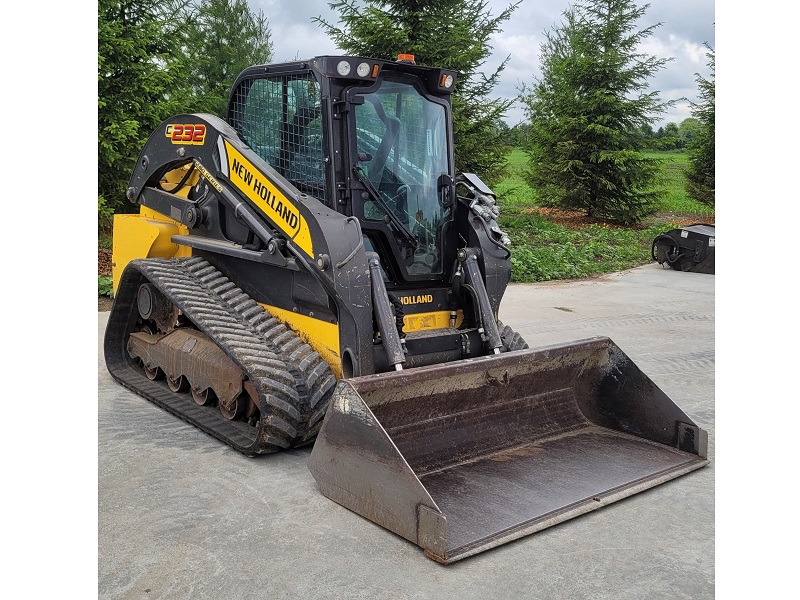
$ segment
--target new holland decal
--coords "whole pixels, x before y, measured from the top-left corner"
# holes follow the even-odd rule
[[[204,124],[168,124],[165,129],[165,136],[170,140],[172,144],[191,145],[203,145],[205,140],[206,128]]]
[[[310,257],[314,257],[310,231],[307,223],[297,207],[270,182],[265,176],[226,140],[225,145],[228,159],[229,175],[230,181],[243,192],[300,248]]]
[[[425,304],[433,302],[433,296],[429,294],[424,295],[402,296],[399,299],[403,305],[408,305]]]

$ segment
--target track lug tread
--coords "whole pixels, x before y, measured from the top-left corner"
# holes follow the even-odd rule
[[[264,335],[255,328],[273,320],[266,312],[200,256],[180,259],[139,259],[132,261],[121,282],[127,286],[117,298],[110,319],[118,312],[115,322],[124,322],[136,309],[136,291],[140,281],[149,281],[177,305],[186,318],[212,338],[244,371],[258,391],[261,419],[255,428],[244,423],[227,421],[214,409],[209,410],[191,405],[184,407],[165,386],[146,381],[145,376],[132,366],[119,340],[127,337],[128,332],[119,330],[107,335],[106,349],[113,345],[113,357],[106,350],[110,373],[123,384],[179,417],[217,437],[248,456],[268,453],[308,442],[308,419],[310,407],[305,386],[296,386],[297,377],[279,356],[289,356],[275,352],[274,344],[265,344]],[[237,299],[233,305],[222,297]],[[245,313],[236,310],[236,305],[245,308]]]

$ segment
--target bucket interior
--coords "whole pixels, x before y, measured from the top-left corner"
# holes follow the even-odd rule
[[[503,367],[440,374],[436,379],[410,380],[398,389],[361,390],[362,396],[399,451],[447,519],[447,556],[469,553],[512,537],[518,537],[652,486],[706,464],[699,456],[621,430],[620,421],[631,421],[634,415],[645,415],[645,420],[658,420],[652,411],[662,411],[665,397],[631,362],[623,359],[621,369],[609,368],[612,359],[607,345],[569,348],[532,363],[520,356],[517,363],[509,356]],[[622,380],[637,397],[633,401],[618,384],[615,398],[609,399],[608,376],[618,383]],[[682,413],[669,415],[670,437],[674,435]],[[630,431],[649,428],[645,427],[629,426]]]

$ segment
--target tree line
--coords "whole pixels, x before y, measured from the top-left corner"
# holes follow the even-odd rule
[[[391,60],[400,52],[414,54],[418,64],[450,68],[459,71],[458,87],[452,97],[456,171],[477,173],[490,184],[503,177],[508,144],[522,147],[528,155],[527,178],[541,204],[583,210],[592,215],[621,223],[635,223],[654,211],[659,197],[654,184],[659,174],[660,162],[641,153],[648,149],[688,149],[687,191],[697,200],[714,205],[714,52],[707,46],[711,79],[696,75],[701,102],[692,106],[692,118],[653,129],[653,125],[675,101],[665,101],[648,88],[648,81],[671,60],[643,54],[640,46],[661,24],[640,27],[649,5],[637,6],[633,0],[575,0],[562,14],[562,21],[546,31],[540,54],[542,76],[520,87],[517,99],[490,99],[509,56],[490,74],[481,70],[492,51],[489,38],[500,31],[522,0],[512,3],[497,16],[491,16],[485,0],[339,0],[328,4],[339,13],[338,24],[314,19],[344,53]],[[123,209],[124,190],[138,154],[150,133],[167,117],[182,112],[209,112],[223,117],[230,87],[241,69],[273,59],[269,24],[262,11],[253,11],[244,0],[98,0],[99,211],[101,219]],[[524,106],[527,122],[510,128],[502,121],[507,109],[518,99]]]
[[[701,134],[703,125],[698,118],[689,117],[677,124],[671,121],[655,129],[650,124],[646,124],[633,132],[632,137],[639,140],[639,149],[659,151],[685,150],[695,145]],[[506,146],[522,148],[526,143],[526,138],[530,131],[530,123],[522,122],[510,127],[507,122],[500,120],[496,126],[501,140]]]

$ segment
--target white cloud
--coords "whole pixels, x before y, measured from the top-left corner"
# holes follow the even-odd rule
[[[543,36],[535,33],[517,34],[509,34],[502,33],[493,35],[490,42],[494,49],[494,53],[504,57],[510,55],[514,58],[515,63],[524,65],[527,64],[532,65],[537,63],[540,46],[543,40]]]
[[[641,27],[662,23],[642,46],[642,51],[656,56],[674,58],[651,80],[651,88],[659,91],[663,100],[675,99],[685,96],[696,102],[696,88],[695,73],[708,76],[705,41],[714,46],[715,0],[649,0],[650,5],[641,23]],[[561,22],[561,16],[570,0],[524,0],[502,26],[502,30],[490,39],[493,52],[484,65],[485,72],[492,73],[506,57],[510,58],[494,91],[493,97],[516,97],[520,83],[531,83],[540,72],[540,48],[545,32]],[[318,55],[339,53],[335,45],[312,18],[319,16],[337,26],[340,16],[325,3],[317,0],[248,0],[252,8],[263,10],[270,23],[276,61],[303,59]],[[668,122],[679,122],[690,115],[688,104],[682,103],[673,108],[656,126]],[[511,4],[511,0],[488,0],[487,9],[493,15],[498,15]],[[506,115],[508,123],[513,125],[525,119],[522,107],[517,103]]]

